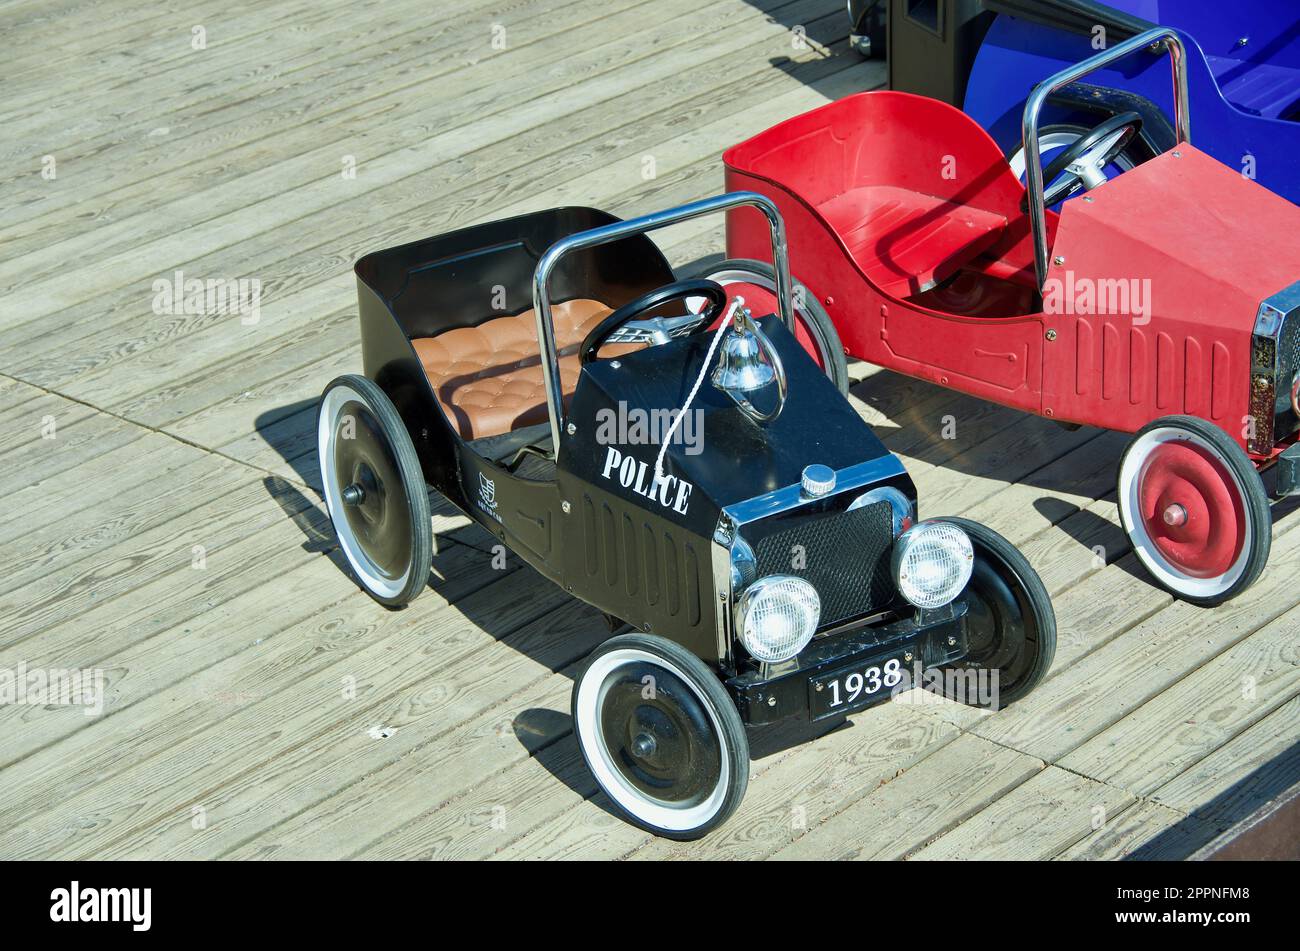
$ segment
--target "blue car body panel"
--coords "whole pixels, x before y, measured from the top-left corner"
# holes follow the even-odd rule
[[[1236,168],[1292,202],[1300,203],[1300,121],[1300,21],[1277,0],[1237,0],[1229,5],[1217,0],[1113,0],[1111,7],[1180,31],[1187,45],[1192,142],[1227,166]],[[1030,89],[1041,80],[1096,53],[1093,37],[1001,14],[989,30],[973,66],[964,107],[1009,152],[1020,145],[1024,103]],[[1136,56],[1114,68],[1098,71],[1085,80],[1089,85],[1111,87],[1144,96],[1172,117],[1172,82],[1167,55]],[[1055,106],[1039,120],[1042,126],[1079,113],[1068,106]]]

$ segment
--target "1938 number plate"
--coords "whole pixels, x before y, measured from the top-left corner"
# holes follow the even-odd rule
[[[892,657],[844,669],[809,680],[809,695],[810,717],[814,719],[856,711],[888,697],[890,690],[901,682],[904,672],[902,657]]]

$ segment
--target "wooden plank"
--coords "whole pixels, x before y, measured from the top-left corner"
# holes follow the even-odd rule
[[[383,830],[371,828],[376,800],[385,803],[386,814],[394,823],[429,812],[488,780],[491,776],[556,743],[569,729],[564,717],[546,713],[566,705],[574,669],[567,668],[507,698],[493,713],[468,720],[406,754],[399,764],[391,763],[305,810],[292,815],[272,829],[223,853],[228,858],[335,856],[351,856],[379,842]]]
[[[54,438],[45,439],[40,430],[41,421],[32,414],[23,413],[21,419],[15,420],[14,433],[7,450],[0,445],[0,494],[19,491],[142,438],[148,430],[103,414],[81,414],[72,408],[78,404],[68,403],[51,414],[55,420]]]
[[[1089,440],[960,514],[993,527],[1015,544],[1021,545],[1047,528],[1061,524],[1074,514],[1113,492],[1119,458],[1130,437],[1119,433],[1103,433]]]
[[[1088,835],[1095,826],[1133,802],[1135,797],[1125,791],[1073,774],[1054,766],[1048,766],[1024,783],[909,857],[916,860],[995,859],[1041,859],[1051,857]]]
[[[298,670],[302,660],[293,651],[309,650],[323,660],[347,644],[347,635],[319,620],[346,598],[353,610],[362,610],[369,600],[348,577],[340,553],[311,544],[297,545],[303,527],[284,521],[230,547],[226,564],[215,568],[197,593],[172,574],[72,621],[41,631],[10,652],[18,660],[55,667],[104,669],[109,691],[107,711],[111,716],[197,675],[206,699],[232,697],[247,703],[248,685]],[[420,600],[423,612],[432,613],[491,584],[519,566],[511,558],[503,570],[484,571],[485,553],[448,537],[438,537],[431,569],[431,589]],[[2,751],[14,761],[93,724],[80,717],[54,709],[51,716],[26,715],[21,728],[12,730]],[[177,714],[174,700],[132,713],[138,723],[148,723],[151,710],[160,728],[174,736],[209,723],[213,710],[226,710],[220,703]],[[209,668],[247,650],[244,662],[255,666],[245,682],[233,678],[221,685]],[[265,642],[301,619],[298,637],[285,638],[268,649]],[[130,610],[154,603],[166,605],[149,611],[144,621]],[[17,708],[0,708],[0,724],[22,712]],[[19,772],[35,772],[45,767],[27,762]],[[273,560],[278,570],[269,579],[263,567]],[[130,761],[126,750],[113,764],[122,767]],[[408,623],[415,621],[416,611],[404,616]],[[106,728],[112,734],[124,719]]]
[[[348,756],[378,750],[386,763],[400,746],[388,740],[418,731],[421,717],[441,722],[444,708],[466,689],[464,685],[441,686],[437,678],[449,658],[464,656],[532,621],[564,600],[560,590],[531,571],[509,572],[493,585],[468,597],[456,610],[439,607],[426,616],[418,599],[404,612],[377,618],[370,599],[354,598],[340,603],[323,627],[327,637],[352,641],[354,648],[302,656],[300,664],[267,672],[278,680],[218,721],[184,737],[171,734],[165,719],[146,717],[147,731],[130,731],[130,749],[115,748],[115,763],[126,754],[139,761],[81,793],[62,800],[40,818],[24,824],[13,844],[14,855],[109,855],[118,847],[136,855],[179,842],[195,847],[189,807],[199,805],[230,823],[234,819],[221,806],[237,790],[263,791],[269,779],[278,795],[292,795],[294,784],[282,784],[289,769],[320,770],[329,759],[333,776]],[[193,677],[179,685],[171,697],[151,698],[151,704],[173,706],[168,700],[184,698],[197,707],[204,703],[199,684]],[[219,664],[204,673],[209,683],[232,684],[254,692],[262,684],[230,678]],[[102,819],[94,828],[73,828],[60,818],[78,814],[92,808]],[[242,814],[249,823],[269,822],[273,816],[264,809]],[[227,661],[253,677],[262,665],[238,662]],[[346,678],[355,678],[355,699],[345,691]],[[256,754],[250,760],[248,743],[256,738]],[[371,735],[380,728],[393,731],[390,736]],[[321,630],[322,619],[316,618],[309,629]],[[9,821],[8,809],[1,810],[0,821]],[[94,726],[76,735],[93,736]]]
[[[1060,760],[1062,767],[1146,795],[1179,775],[1300,693],[1300,668],[1296,634],[1300,619],[1300,609],[1293,609],[1214,658]]]
[[[1044,768],[1043,762],[965,733],[941,749],[869,793],[777,851],[772,857],[783,860],[836,859],[901,859],[966,820],[990,802],[1010,792]]]
[[[391,184],[428,168],[436,156],[507,141],[519,132],[575,110],[575,106],[605,99],[672,75],[706,44],[719,56],[751,44],[756,32],[785,34],[782,29],[762,21],[760,14],[737,17],[737,10],[726,0],[689,10],[685,0],[670,0],[679,14],[690,12],[693,29],[686,32],[668,18],[632,36],[569,52],[544,78],[534,74],[529,100],[498,113],[492,123],[481,121],[489,105],[502,106],[497,89],[456,102],[474,121],[446,132],[420,145],[382,154],[365,166],[366,184]],[[217,217],[186,231],[183,245],[167,236],[100,258],[72,273],[27,285],[11,297],[12,314],[22,314],[27,322],[91,299],[95,294],[130,281],[146,282],[194,259],[266,231],[270,223],[286,223],[338,203],[346,184],[334,176],[279,190],[267,200]],[[656,44],[673,48],[647,60],[648,50]],[[796,0],[791,10],[813,9],[807,0]],[[454,93],[454,83],[449,79],[444,90],[444,96]],[[599,74],[574,82],[595,66]],[[15,321],[0,316],[0,325],[11,326]],[[753,32],[743,26],[752,22]]]
[[[752,858],[770,854],[811,825],[823,820],[954,740],[957,731],[920,715],[903,704],[886,704],[854,715],[847,725],[752,764],[749,787],[744,801],[728,823],[704,839],[686,844],[655,838],[619,820],[603,793],[596,793],[593,781],[587,777],[586,797],[540,828],[499,850],[499,858],[551,859],[564,857],[662,859],[693,857],[720,859]]]
[[[539,828],[549,828],[566,805],[576,805],[595,791],[594,782],[579,752],[571,733],[473,787],[463,796],[394,831],[356,854],[357,858],[374,859],[413,858],[447,860],[479,859],[492,856],[515,857],[509,849],[524,833]]]
[[[1217,833],[1217,828],[1156,803],[1140,800],[1131,807],[1108,819],[1105,824],[1053,857],[1062,860],[1103,860],[1110,861],[1131,858],[1167,861],[1183,860]]]
[[[1237,600],[1231,613],[1204,610],[1181,601],[1172,603],[1067,668],[1052,680],[1052,689],[1033,693],[1014,706],[982,720],[970,728],[980,735],[1052,763],[1077,748],[1220,653],[1290,609],[1294,574],[1300,564],[1300,534],[1293,531],[1294,522],[1276,526],[1271,565],[1259,582]]]
[[[441,69],[464,69],[469,55],[482,49],[491,17],[406,29],[400,38],[379,44],[379,56],[369,47],[357,49],[354,42],[336,45],[319,69],[287,69],[282,62],[273,78],[217,98],[208,110],[172,112],[166,126],[117,127],[99,139],[81,137],[74,146],[95,162],[70,180],[66,175],[18,202],[0,226],[0,238],[27,239],[52,226],[54,239],[62,240],[76,233],[77,213],[92,201],[99,219],[111,218],[119,207],[129,214],[191,191],[209,188],[266,165],[329,144],[321,138],[352,126],[363,127],[402,104],[375,100],[403,89],[407,100],[420,100],[421,83]],[[571,23],[564,9],[544,0],[525,0],[546,7],[549,16],[525,32],[524,46],[551,28],[552,20],[562,27]],[[344,132],[330,164],[335,167],[358,141]],[[516,2],[497,5],[497,11],[510,7],[512,27],[528,26]],[[302,133],[314,130],[316,138],[301,140]],[[224,86],[220,77],[205,88]]]
[[[22,537],[22,551],[9,558],[7,553],[0,555],[0,594],[8,593],[46,575],[78,563],[106,549],[159,526],[170,523],[179,514],[167,504],[175,492],[174,484],[163,481],[173,479],[182,484],[190,480],[200,481],[214,493],[247,480],[247,467],[190,450],[190,463],[167,468],[164,461],[144,451],[138,456],[142,465],[157,465],[156,478],[137,484],[119,483],[114,498],[93,507],[81,509],[71,516],[41,523],[31,522]]]
[[[463,118],[451,106],[468,89],[496,81],[486,70],[467,70],[466,58],[490,49],[492,17],[471,17],[413,32],[399,2],[386,22],[409,27],[359,50],[344,29],[345,54],[316,23],[306,36],[312,45],[335,54],[321,61],[321,69],[299,67],[287,52],[278,55],[274,75],[253,78],[252,86],[218,98],[199,123],[172,112],[177,122],[159,127],[153,111],[135,126],[122,122],[99,138],[83,136],[67,151],[45,141],[40,151],[53,153],[76,180],[75,194],[82,201],[94,198],[110,213],[98,216],[90,228],[58,207],[60,180],[23,182],[30,191],[28,220],[0,231],[5,237],[21,242],[43,233],[45,241],[8,266],[0,264],[0,284],[46,276],[91,252],[120,248],[270,197],[280,190],[267,175],[274,165],[277,176],[300,182],[317,179],[324,168],[341,171],[341,156],[351,153],[363,169],[367,162],[409,142],[409,126],[428,119],[429,101],[419,93],[441,77],[453,77],[452,97],[443,100],[447,125]],[[644,0],[616,0],[598,9],[572,2],[558,6],[545,0],[515,0],[507,18],[516,46],[491,56],[495,66],[509,73],[511,64],[528,56],[527,48],[559,31],[585,26]],[[207,96],[242,80],[237,70],[225,69],[206,51],[189,57],[184,84],[170,83],[171,88],[202,90]],[[348,128],[384,116],[376,136],[357,139]],[[257,112],[237,108],[240,100],[257,96]],[[611,29],[626,31],[629,23],[610,22]],[[77,164],[84,157],[94,160],[93,168]],[[200,83],[199,69],[212,81]],[[243,188],[226,187],[238,178]],[[141,152],[141,141],[154,147]]]
[[[280,397],[277,407],[287,414],[294,408],[296,398],[304,403],[315,396],[325,380],[344,369],[353,369],[342,362],[349,355],[355,356],[355,333],[345,334],[352,327],[342,327],[337,340],[351,336],[350,348],[338,353],[339,363],[318,371],[314,375],[306,368],[295,369],[294,375],[284,375],[271,383]],[[240,416],[240,405],[228,402],[223,404],[217,404],[172,425],[169,429],[197,442],[211,444],[224,435],[248,430],[246,413],[243,419],[235,423],[234,418]],[[259,426],[273,424],[274,416],[259,417]],[[130,412],[130,401],[115,408],[122,412]],[[151,391],[144,399],[162,404]],[[232,357],[227,363],[234,370],[238,360]],[[306,443],[303,450],[311,451],[311,444]],[[242,452],[238,452],[239,457],[251,459]],[[257,464],[266,465],[266,460],[257,460]],[[292,383],[290,387],[280,388],[286,383]],[[346,296],[352,296],[351,287]],[[219,380],[221,374],[213,374]],[[224,447],[224,451],[230,451],[230,447]]]
[[[13,541],[33,530],[33,526],[44,526],[56,521],[62,521],[92,518],[109,507],[117,496],[142,482],[167,478],[176,469],[208,456],[203,450],[183,444],[168,436],[156,433],[144,433],[140,438],[74,466],[53,472],[42,480],[8,494],[5,507],[0,512],[0,544]],[[0,550],[0,564],[8,563],[10,552]]]
[[[262,484],[246,484],[215,468],[213,472],[171,499],[177,519],[102,550],[93,557],[42,576],[21,589],[0,595],[0,646],[9,647],[53,624],[81,615],[92,605],[127,593],[168,573],[199,578],[211,562],[220,562],[228,545],[286,517],[284,505],[305,506],[307,499],[273,499]],[[210,479],[216,497],[206,498]]]
[[[272,290],[269,274],[261,325],[254,328],[236,327],[232,318],[187,316],[152,321],[143,332],[137,321],[129,321],[130,332],[137,336],[130,341],[117,341],[97,330],[92,351],[71,362],[61,346],[55,358],[45,361],[38,356],[42,347],[53,347],[54,341],[24,349],[22,372],[37,380],[50,377],[75,392],[93,389],[111,402],[118,393],[121,401],[130,401],[131,395],[186,370],[186,376],[206,361],[230,355],[230,351],[262,348],[267,333],[290,334],[299,326],[355,296],[354,280],[345,273],[324,282],[306,280],[319,272],[319,266],[295,259],[290,270],[292,288],[305,285],[307,289],[284,296],[284,290]],[[259,261],[258,268],[265,275],[265,254],[283,247],[289,238],[270,233],[250,243],[240,254]],[[358,242],[355,253],[410,237],[399,225],[388,224],[392,237]],[[557,175],[572,175],[571,155],[543,165]],[[716,131],[707,149],[717,150],[717,135],[736,133],[733,124],[721,119],[711,127]],[[395,220],[404,220],[412,214],[408,196],[394,191],[401,198],[394,208]],[[356,203],[367,214],[374,214],[381,190]],[[589,175],[595,188],[609,190],[608,174]],[[123,375],[113,370],[123,358],[131,361],[132,373]],[[338,249],[336,241],[327,251],[326,261],[337,267]],[[182,332],[191,338],[185,348],[176,348],[172,340]],[[428,213],[446,218],[449,208],[444,203]],[[774,104],[766,101],[764,123],[770,120]],[[585,203],[596,200],[588,189],[580,199]],[[523,208],[508,207],[499,214],[519,213]],[[220,265],[222,272],[240,270],[227,264]],[[71,376],[81,374],[79,382],[68,384]],[[337,220],[337,211],[330,213],[330,220]],[[296,223],[292,229],[299,232],[302,223]],[[523,155],[512,148],[509,155]],[[807,99],[807,90],[798,92]],[[534,160],[529,169],[539,166]]]
[[[0,414],[0,457],[10,457],[11,461],[21,454],[24,459],[43,455],[59,450],[63,444],[60,440],[70,427],[94,414],[94,409],[86,405],[54,394],[37,391],[34,395],[16,400]]]
[[[504,20],[519,32],[515,46],[526,45],[539,26],[528,24],[528,2],[497,3],[493,11],[476,13],[466,1],[443,3],[437,13],[406,0],[386,2],[358,24],[355,9],[337,5],[314,5],[311,30],[288,28],[263,14],[248,19],[255,42],[241,49],[238,42],[239,23],[228,12],[205,23],[212,35],[207,50],[191,50],[189,29],[166,23],[155,51],[139,51],[133,58],[146,60],[129,73],[108,71],[100,91],[87,97],[70,126],[56,98],[44,115],[47,121],[8,117],[11,124],[27,143],[43,142],[46,150],[62,149],[73,162],[100,159],[93,169],[97,179],[112,174],[111,166],[140,157],[127,151],[127,143],[147,141],[159,115],[175,117],[180,127],[220,125],[268,97],[273,104],[315,86],[318,90],[347,76],[347,71],[380,74],[368,77],[371,90],[352,86],[342,103],[375,96],[384,89],[381,79],[409,86],[423,76],[466,66],[491,51],[491,23]],[[306,11],[299,4],[280,4],[275,15],[290,20]],[[300,102],[295,119],[337,99],[323,95],[306,110]],[[106,107],[119,119],[115,127],[101,117]],[[551,13],[562,18],[565,4],[548,3]],[[89,64],[111,69],[102,56],[86,59]],[[421,18],[419,31],[409,29],[412,15]],[[601,19],[601,9],[589,14],[588,21]],[[197,115],[204,121],[186,123],[186,118]],[[417,60],[418,51],[428,58],[423,64]]]
[[[1194,814],[1200,820],[1226,827],[1247,816],[1300,780],[1300,746],[1297,742],[1296,723],[1300,721],[1300,698],[1293,698],[1272,713],[1157,789],[1150,797],[1153,801],[1179,811]]]
[[[891,702],[852,716],[848,726],[801,745],[757,771],[743,804],[730,823],[705,839],[691,844],[650,837],[631,857],[650,860],[702,857],[733,860],[768,856],[815,825],[829,819],[871,792],[934,756],[941,756],[958,735],[955,729],[921,713],[909,704]]]

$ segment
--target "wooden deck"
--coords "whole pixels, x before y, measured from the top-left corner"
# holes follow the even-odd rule
[[[359,369],[352,260],[369,250],[487,219],[572,201],[631,215],[721,191],[720,150],[792,113],[883,82],[883,68],[847,51],[842,0],[508,0],[249,2],[19,0],[0,5],[0,195],[0,669],[100,669],[106,705],[98,717],[73,706],[0,705],[0,854],[4,857],[396,857],[1075,858],[1185,856],[1300,777],[1299,517],[1278,517],[1272,562],[1259,585],[1227,609],[1205,611],[1175,603],[1142,576],[1117,525],[1112,486],[1121,437],[1055,425],[857,365],[854,403],[912,469],[926,511],[982,518],[1022,546],[1053,591],[1062,637],[1052,677],[1020,706],[989,716],[958,706],[886,704],[806,744],[759,746],[746,803],[722,831],[689,846],[654,840],[611,816],[583,766],[569,729],[568,698],[574,667],[606,633],[597,615],[516,562],[494,570],[487,537],[445,504],[434,510],[438,535],[430,589],[404,612],[380,609],[344,575],[319,497],[313,431],[315,397],[331,377]],[[185,277],[259,279],[263,290],[256,324],[231,314],[157,312],[154,281]],[[678,264],[722,250],[718,220],[670,231],[662,244]]]

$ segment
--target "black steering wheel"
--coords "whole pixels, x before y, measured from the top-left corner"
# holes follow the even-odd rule
[[[1139,113],[1128,110],[1102,122],[1060,154],[1043,172],[1043,181],[1048,187],[1044,194],[1044,207],[1050,207],[1073,194],[1081,187],[1091,188],[1100,183],[1089,179],[1076,172],[1067,172],[1070,166],[1083,159],[1082,165],[1095,167],[1098,171],[1116,158],[1142,128],[1142,119]],[[1028,212],[1028,193],[1021,200],[1021,212]]]
[[[702,315],[690,318],[699,321],[682,336],[688,336],[709,328],[723,313],[727,305],[726,290],[717,282],[705,279],[680,280],[662,286],[620,307],[603,319],[587,334],[580,347],[580,364],[585,366],[596,359],[597,353],[611,335],[626,324],[673,301],[696,297],[704,297],[708,304]],[[653,339],[654,330],[647,327],[646,340]],[[660,330],[662,334],[669,335],[668,330]]]

